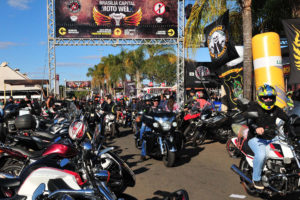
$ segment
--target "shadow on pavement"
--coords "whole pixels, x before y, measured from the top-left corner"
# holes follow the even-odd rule
[[[139,161],[135,161],[131,162],[130,160],[134,160],[135,155],[136,156],[139,156],[139,154],[128,154],[130,155],[125,155],[120,157],[127,163],[130,168],[135,167],[133,166],[138,166],[136,165],[140,162]]]
[[[145,172],[149,170],[150,169],[145,167],[141,167],[132,171],[135,173],[133,174],[137,175]]]
[[[154,191],[154,195],[156,195],[156,196],[152,198],[148,198],[145,200],[161,200],[170,199],[170,197],[171,197],[173,193],[172,192],[168,192],[159,190],[155,192]]]
[[[284,196],[277,195],[273,197],[268,199],[269,200],[300,200],[300,192],[297,192]]]
[[[175,166],[173,167],[177,167],[185,164],[191,161],[191,158],[196,156],[200,154],[199,153],[205,149],[204,147],[200,147],[190,148],[189,147],[184,149],[180,152],[180,155],[175,163]]]
[[[123,198],[125,200],[138,200],[136,198],[127,194],[123,194],[117,197],[119,198]]]

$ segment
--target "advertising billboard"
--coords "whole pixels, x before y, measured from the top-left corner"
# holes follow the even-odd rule
[[[91,81],[66,81],[66,90],[71,91],[89,90],[91,89]]]
[[[177,0],[55,0],[55,13],[56,35],[57,38],[122,38],[126,39],[153,38],[176,38],[178,24],[177,20],[178,14],[178,4]]]

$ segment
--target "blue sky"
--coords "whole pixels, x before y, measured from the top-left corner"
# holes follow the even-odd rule
[[[19,68],[22,73],[27,73],[32,79],[48,78],[48,72],[47,33],[47,0],[0,0],[0,11],[1,15],[0,20],[0,63],[7,62],[12,69]],[[89,80],[90,78],[86,77],[87,69],[99,63],[101,56],[106,56],[109,54],[118,54],[121,50],[121,46],[115,47],[104,46],[94,47],[72,47],[56,47],[56,73],[60,75],[60,84],[65,80]],[[210,59],[207,49],[203,49],[195,56],[198,61],[209,61]],[[130,50],[137,47],[123,46],[124,49],[128,49]]]

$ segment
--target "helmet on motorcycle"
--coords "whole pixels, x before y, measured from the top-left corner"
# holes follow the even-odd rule
[[[151,101],[152,97],[150,94],[145,94],[143,98],[144,101]]]
[[[257,93],[257,101],[260,106],[264,109],[267,110],[271,110],[275,105],[276,100],[276,96],[277,94],[275,89],[271,86],[267,84],[264,85],[258,88]]]
[[[82,139],[86,131],[86,127],[87,127],[84,123],[84,122],[80,120],[77,120],[73,121],[69,128],[69,134],[70,138],[74,140],[78,140]]]
[[[160,101],[160,97],[158,96],[154,96],[152,99],[152,101],[158,101],[159,102]]]
[[[196,94],[197,98],[203,98],[204,96],[203,92],[202,91],[198,91]]]

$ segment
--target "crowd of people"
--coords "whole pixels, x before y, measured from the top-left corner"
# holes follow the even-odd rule
[[[53,94],[50,94],[48,98],[43,102],[39,102],[28,95],[23,99],[17,101],[10,96],[5,105],[3,100],[0,101],[0,116],[3,116],[3,112],[9,105],[17,105],[21,108],[30,107],[33,114],[40,114],[43,112],[54,113],[58,106],[64,106],[76,110],[84,110],[92,112],[97,108],[109,113],[115,113],[117,121],[122,111],[128,109],[132,111],[147,113],[163,111],[178,113],[181,111],[180,107],[176,99],[175,95],[168,95],[162,94],[158,95],[144,94],[144,95],[116,98],[109,94],[100,98],[86,98],[78,100],[76,97],[73,97],[71,102],[64,99],[56,100]],[[274,133],[265,133],[265,129],[276,126],[276,119],[279,118],[286,122],[289,115],[295,114],[300,116],[300,89],[293,92],[287,92],[288,109],[285,111],[275,105],[277,94],[275,88],[269,85],[265,85],[260,87],[257,91],[256,101],[249,103],[248,110],[258,112],[258,117],[249,127],[249,145],[255,156],[254,158],[253,175],[254,186],[258,189],[264,188],[261,182],[261,175],[262,167],[264,162],[266,145],[279,139]],[[203,91],[196,91],[191,88],[187,100],[184,105],[184,112],[192,112],[195,110],[200,110],[206,107],[213,109],[220,110],[216,105],[220,105],[218,97],[207,98]],[[143,133],[150,130],[144,123],[140,123],[141,119],[137,116],[134,126],[139,126],[138,130],[135,134],[135,138],[139,138],[141,145],[141,161],[145,160],[146,156],[146,150],[145,141],[143,141]]]

